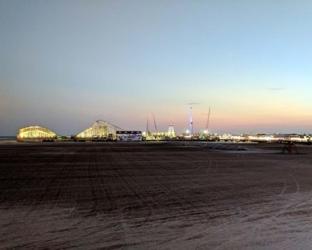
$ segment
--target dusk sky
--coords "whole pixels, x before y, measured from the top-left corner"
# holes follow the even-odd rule
[[[99,119],[106,120],[126,129],[145,129],[147,116],[154,112],[159,127],[165,131],[169,124],[174,124],[178,132],[188,127],[188,102],[194,102],[194,126],[197,131],[205,126],[208,109],[212,107],[211,132],[251,133],[266,132],[300,132],[312,133],[312,1],[263,0],[259,1],[241,0],[138,1],[66,1],[26,1],[0,0],[0,135],[15,135],[18,128],[26,125],[37,124],[48,127],[59,134],[75,134]]]

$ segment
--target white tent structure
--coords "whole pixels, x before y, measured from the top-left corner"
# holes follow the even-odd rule
[[[57,134],[47,128],[35,125],[36,126],[31,126],[20,128],[17,134],[17,140],[20,141],[38,141],[49,140],[53,140],[57,138]]]
[[[116,138],[116,132],[117,130],[121,130],[119,127],[112,124],[108,122],[100,120],[98,120],[90,127],[84,130],[76,135],[75,138],[79,140],[115,140]]]
[[[169,125],[167,135],[169,138],[173,138],[176,137],[175,128],[174,130],[174,125]]]

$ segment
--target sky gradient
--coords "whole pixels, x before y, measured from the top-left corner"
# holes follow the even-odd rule
[[[18,128],[26,125],[37,124],[45,126],[60,134],[75,134],[99,119],[106,120],[126,129],[145,129],[147,117],[154,113],[159,127],[164,130],[173,123],[179,132],[188,127],[188,102],[198,102],[194,107],[194,126],[197,131],[205,126],[208,109],[212,107],[211,132],[251,133],[266,132],[287,132],[312,133],[312,72],[311,68],[312,48],[312,1],[265,1],[223,0],[165,1],[78,1],[30,1],[0,0],[0,135],[15,135]]]

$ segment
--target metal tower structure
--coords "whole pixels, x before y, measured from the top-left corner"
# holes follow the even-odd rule
[[[194,102],[192,103],[188,103],[189,107],[189,124],[190,136],[192,137],[194,133],[194,129],[193,118],[193,105],[196,105],[200,103],[196,103]]]
[[[155,132],[158,133],[158,130],[156,121],[154,113],[152,113],[154,124]]]
[[[193,122],[192,111],[192,107],[190,104],[190,108],[189,106],[190,109],[189,114],[189,122],[190,136],[193,136],[193,128],[194,130],[193,126]]]
[[[149,120],[147,116],[146,130],[146,134],[149,135],[150,134],[149,127]]]
[[[207,119],[205,131],[206,130],[208,134],[209,132],[210,119],[211,113],[211,109],[209,106],[209,109]]]

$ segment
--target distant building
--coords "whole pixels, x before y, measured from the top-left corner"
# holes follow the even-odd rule
[[[77,134],[75,137],[76,140],[116,140],[116,131],[121,129],[120,128],[108,122],[104,121],[98,120],[90,127]]]
[[[142,141],[142,132],[140,131],[117,131],[116,134],[117,140],[120,141]]]
[[[57,138],[57,134],[47,128],[46,128],[39,126],[27,126],[29,127],[20,128],[17,135],[17,141],[49,141],[54,140]]]

